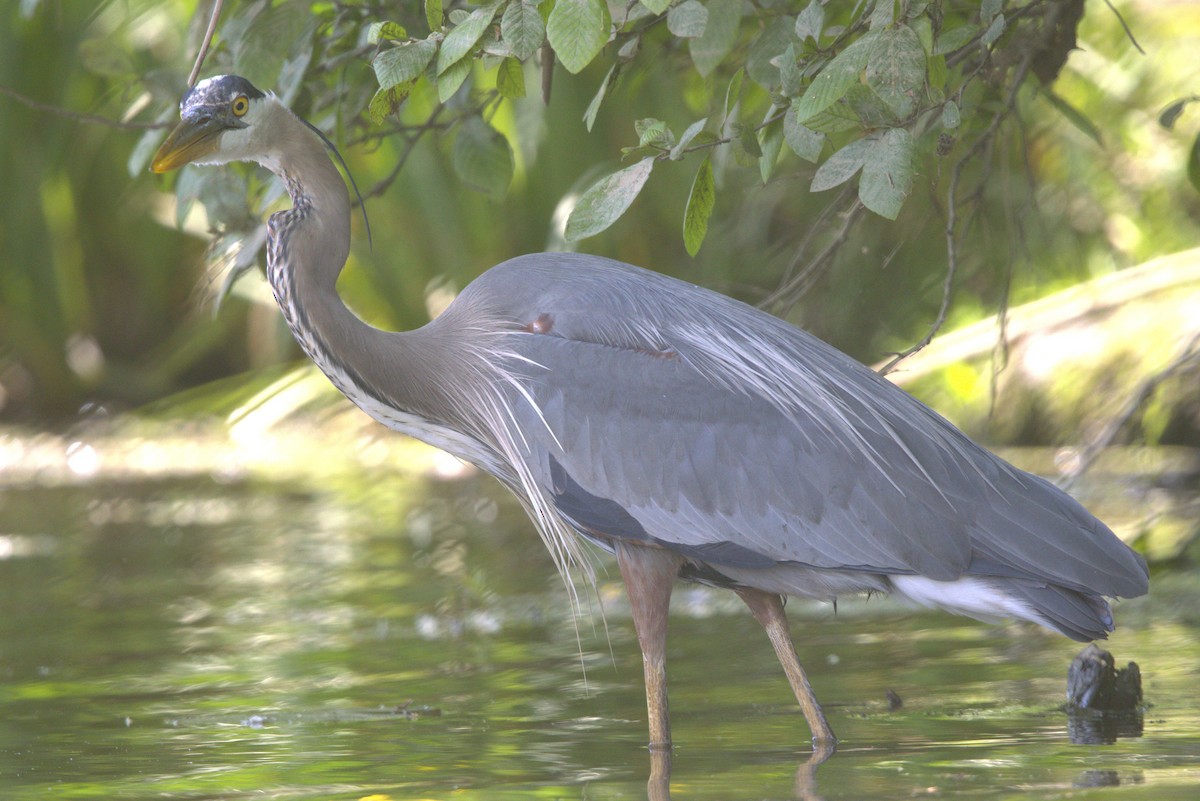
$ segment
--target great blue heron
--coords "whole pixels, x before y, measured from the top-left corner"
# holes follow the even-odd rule
[[[1027,619],[1081,641],[1105,637],[1114,625],[1106,596],[1142,596],[1149,588],[1145,561],[1067,494],[984,450],[923,404],[831,346],[749,305],[659,274],[595,256],[549,253],[522,256],[493,267],[467,286],[441,315],[417,331],[386,332],[367,325],[346,308],[334,287],[350,247],[350,205],[346,184],[325,151],[326,138],[269,94],[234,75],[200,81],[181,101],[181,120],[154,157],[152,169],[160,173],[188,163],[258,162],[283,179],[294,206],[269,217],[268,278],[284,317],[301,346],[345,395],[382,424],[443,449],[492,473],[521,500],[562,573],[582,558],[579,536],[615,553],[629,597],[643,659],[651,747],[670,745],[664,654],[669,599],[677,577],[730,588],[740,596],[766,631],[819,746],[836,741],[800,664],[784,618],[784,595],[830,600],[850,593],[893,592],[919,603],[985,619]]]

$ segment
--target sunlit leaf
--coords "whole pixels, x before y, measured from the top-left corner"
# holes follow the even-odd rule
[[[742,0],[710,0],[707,6],[708,18],[704,33],[699,37],[689,40],[689,52],[698,72],[703,76],[707,76],[721,63],[732,48],[737,36],[743,8]]]
[[[707,117],[695,122],[688,127],[681,136],[677,144],[671,149],[669,157],[673,160],[677,160],[682,158],[683,151],[704,129],[707,122]]]
[[[371,24],[368,30],[367,39],[368,43],[373,45],[383,41],[390,41],[403,40],[409,38],[405,28],[397,23],[389,21],[378,21]]]
[[[715,185],[711,157],[706,157],[702,162],[695,177],[689,196],[684,215],[683,235],[685,246],[690,256],[695,256],[700,248],[706,235],[708,224],[715,202]]]
[[[810,185],[810,191],[818,192],[833,188],[851,179],[862,168],[872,144],[865,138],[850,143],[834,153],[818,169]]]
[[[605,78],[601,83],[596,93],[590,102],[585,112],[584,118],[586,129],[590,132],[594,124],[596,117],[606,95],[608,89],[615,79],[617,68],[615,63],[609,70]]]
[[[386,89],[415,80],[424,72],[437,50],[436,44],[428,40],[421,40],[382,50],[371,63],[381,88]]]
[[[813,130],[798,122],[795,107],[791,106],[784,117],[784,137],[790,149],[799,157],[811,163],[817,163],[824,145],[825,135]]]
[[[425,0],[424,5],[425,17],[428,25],[431,32],[440,30],[443,23],[443,4],[442,0]]]
[[[455,26],[444,39],[438,52],[437,73],[440,76],[461,60],[474,49],[492,21],[499,7],[498,3],[491,3],[475,10],[461,23]]]
[[[671,8],[667,16],[667,22],[668,30],[674,35],[681,38],[695,38],[703,35],[708,19],[708,9],[697,0],[683,0],[685,1]]]
[[[583,193],[567,221],[565,235],[567,240],[573,242],[600,233],[612,225],[630,206],[642,189],[651,172],[655,159],[645,158],[640,161],[614,173],[599,181]]]
[[[896,219],[907,196],[911,189],[915,148],[911,134],[904,128],[893,128],[876,137],[869,138],[870,147],[863,164],[859,188],[859,199],[868,209],[888,219]]]
[[[388,117],[397,112],[403,102],[409,95],[415,83],[415,79],[411,81],[378,90],[373,97],[368,106],[368,114],[373,125],[379,125]]]
[[[520,61],[515,58],[505,58],[501,62],[497,72],[496,86],[501,96],[511,99],[525,97],[526,90],[523,66]]]
[[[917,35],[907,25],[899,24],[884,29],[872,45],[868,55],[865,74],[867,84],[889,107],[898,119],[906,119],[913,113],[916,100],[921,96],[926,77],[926,55]]]
[[[808,38],[812,38],[814,43],[818,43],[824,26],[824,7],[819,0],[812,0],[798,16],[795,25],[795,34],[802,44]]]
[[[650,146],[660,148],[671,148],[675,142],[673,134],[665,122],[657,119],[647,118],[635,121],[635,130],[639,137],[639,146]]]
[[[472,59],[464,58],[455,63],[443,74],[437,77],[437,88],[439,101],[445,103],[457,92],[471,72],[473,65]]]
[[[546,26],[547,37],[564,67],[571,73],[578,73],[591,62],[608,41],[611,25],[611,17],[605,0],[557,0]]]
[[[875,41],[877,34],[869,33],[851,44],[827,64],[814,79],[799,100],[797,109],[798,121],[805,122],[830,106],[846,94],[847,90],[858,81],[866,65],[869,53]]]
[[[545,25],[536,6],[527,2],[511,2],[501,18],[501,35],[512,51],[514,57],[523,61],[531,56],[542,44],[545,39]]]
[[[640,0],[641,4],[642,5],[656,15],[664,13],[670,5],[671,0]]]

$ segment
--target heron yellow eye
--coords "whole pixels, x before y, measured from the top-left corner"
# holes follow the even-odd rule
[[[234,115],[238,117],[244,116],[247,112],[249,108],[249,101],[245,94],[236,98],[233,102],[231,108]]]

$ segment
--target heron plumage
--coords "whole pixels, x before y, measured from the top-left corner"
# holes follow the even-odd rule
[[[669,584],[677,575],[734,588],[767,630],[817,740],[834,739],[787,639],[779,594],[831,599],[852,592],[895,592],[918,602],[982,618],[1022,617],[1081,640],[1103,637],[1113,628],[1107,597],[1142,595],[1148,589],[1147,563],[1066,493],[979,447],[931,409],[835,348],[751,306],[682,281],[599,257],[558,253],[528,255],[497,265],[469,284],[437,319],[412,332],[383,332],[364,323],[343,305],[335,285],[350,248],[349,195],[318,131],[240,77],[223,76],[200,83],[181,103],[182,122],[156,154],[152,168],[160,172],[190,162],[258,161],[283,178],[294,206],[269,218],[268,280],[297,341],[340,390],[375,419],[478,465],[504,482],[524,505],[563,575],[588,561],[576,533],[615,552],[630,595],[646,667],[652,737],[668,737],[663,651]]]

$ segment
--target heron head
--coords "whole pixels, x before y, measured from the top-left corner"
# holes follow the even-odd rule
[[[273,95],[262,92],[243,77],[224,74],[203,80],[185,94],[180,103],[181,123],[173,129],[156,153],[150,166],[156,174],[176,169],[188,163],[219,164],[240,160],[257,160],[265,146],[262,137],[260,124],[265,120],[268,105],[277,102]]]

